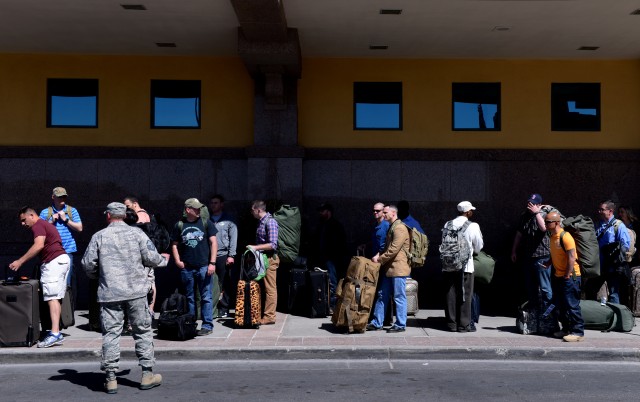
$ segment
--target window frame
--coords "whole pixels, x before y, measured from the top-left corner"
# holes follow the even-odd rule
[[[353,131],[403,131],[403,81],[353,81]],[[398,127],[391,128],[385,127],[365,127],[361,128],[357,126],[357,104],[366,102],[361,102],[360,99],[367,98],[375,100],[380,100],[392,90],[397,90],[398,94],[391,94],[392,98],[392,102],[372,102],[375,104],[398,104]],[[375,94],[369,93],[367,94],[357,93],[359,89],[363,91],[374,91],[369,88],[365,89],[364,86],[377,86],[378,90]]]
[[[150,82],[150,129],[166,129],[189,130],[198,130],[202,129],[202,123],[201,119],[202,111],[202,80],[187,80],[165,79],[152,79]],[[198,126],[187,126],[171,125],[167,126],[163,125],[155,125],[156,115],[156,111],[155,98],[170,98],[181,99],[196,98],[197,102],[196,121]],[[175,96],[181,93],[188,94],[194,89],[197,85],[197,96]],[[159,96],[157,92],[165,92],[171,92],[169,96]],[[186,84],[188,87],[177,88],[181,84]],[[159,88],[156,86],[164,86],[164,88]]]
[[[46,111],[46,128],[99,128],[99,79],[89,78],[47,78]],[[77,124],[53,124],[53,106],[52,97],[60,97],[58,96],[75,97],[95,97],[95,124],[91,125]],[[89,84],[89,87],[85,87],[83,84]]]
[[[551,85],[550,103],[551,121],[550,120],[551,131],[564,132],[601,132],[602,122],[602,86],[601,82],[552,82]],[[582,92],[582,96],[597,96],[597,102],[596,115],[597,120],[594,128],[567,128],[557,127],[558,123],[556,113],[558,108],[556,103],[562,103],[563,99],[556,99],[558,96],[567,95],[562,93],[558,94],[554,90],[555,87],[559,92],[561,86],[565,86],[564,91],[568,91],[569,86],[573,86],[574,90],[578,86],[585,86],[576,92]],[[593,94],[586,94],[592,90]]]
[[[451,103],[451,131],[465,131],[488,132],[498,132],[502,131],[502,122],[501,99],[501,82],[452,82]],[[493,128],[456,128],[455,125],[456,122],[455,107],[456,86],[463,86],[461,85],[476,86],[476,91],[482,86],[497,86],[497,101],[496,99],[497,110],[500,120],[496,127],[495,123]],[[491,94],[487,97],[492,97],[496,95]],[[465,102],[471,104],[477,102]],[[484,104],[479,102],[478,102],[478,104]]]

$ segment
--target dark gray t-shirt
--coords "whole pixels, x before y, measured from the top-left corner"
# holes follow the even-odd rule
[[[215,236],[217,232],[215,225],[209,223],[205,231],[203,220],[199,219],[194,222],[183,221],[181,230],[179,223],[175,225],[171,235],[171,240],[178,243],[178,250],[181,259],[187,267],[200,267],[208,265],[210,258],[210,252],[209,237]]]

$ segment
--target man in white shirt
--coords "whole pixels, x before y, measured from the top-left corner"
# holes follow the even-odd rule
[[[467,243],[468,247],[461,247],[458,252],[465,254],[459,256],[461,263],[459,270],[447,271],[443,270],[443,277],[445,285],[446,302],[445,313],[449,330],[453,332],[474,332],[476,327],[471,325],[471,303],[474,285],[474,272],[473,253],[477,253],[484,247],[483,238],[478,224],[469,220],[476,209],[469,201],[462,201],[457,205],[458,217],[446,223],[443,232],[443,244],[446,233],[452,230],[458,232]]]

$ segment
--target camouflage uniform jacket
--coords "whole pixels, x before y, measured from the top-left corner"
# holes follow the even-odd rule
[[[99,279],[98,301],[102,303],[130,300],[146,296],[150,288],[147,267],[155,267],[166,266],[167,262],[157,251],[151,240],[139,228],[131,227],[123,222],[117,221],[109,224],[109,226],[93,235],[82,260],[85,271],[88,277],[94,279]]]

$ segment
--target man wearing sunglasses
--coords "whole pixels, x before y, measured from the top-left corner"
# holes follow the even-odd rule
[[[606,281],[609,291],[609,302],[614,303],[620,303],[620,298],[619,293],[621,285],[628,282],[625,272],[626,264],[625,256],[630,247],[630,238],[626,227],[623,222],[615,218],[614,213],[616,207],[614,202],[610,200],[601,202],[597,211],[600,219],[595,228],[600,250],[600,256],[601,272],[602,276]]]
[[[550,246],[551,260],[554,270],[554,274],[551,279],[554,303],[558,308],[558,316],[562,326],[562,331],[554,332],[554,337],[561,338],[566,342],[579,342],[584,340],[584,322],[581,314],[580,301],[581,271],[577,261],[577,254],[575,242],[570,233],[564,231],[561,225],[561,217],[559,213],[554,211],[547,214],[544,222],[550,234]]]

